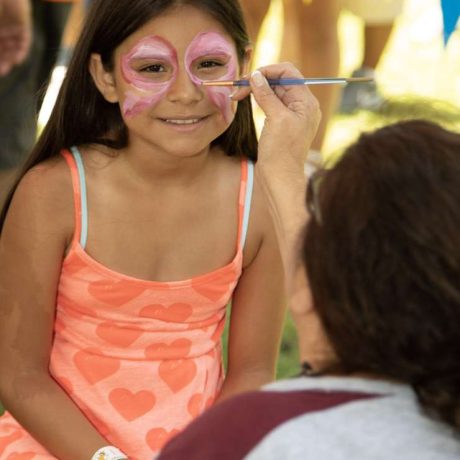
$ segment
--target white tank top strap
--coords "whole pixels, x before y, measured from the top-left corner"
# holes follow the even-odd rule
[[[72,146],[70,150],[75,160],[77,168],[80,188],[81,200],[81,222],[80,229],[81,227],[80,238],[80,245],[84,248],[86,247],[88,231],[88,220],[87,203],[87,199],[86,180],[84,167],[80,152],[76,146]]]
[[[248,229],[252,198],[253,191],[254,177],[254,164],[251,160],[247,160],[247,174],[245,195],[243,208],[244,208],[242,225],[242,229],[240,243],[241,248],[243,249],[245,244]]]

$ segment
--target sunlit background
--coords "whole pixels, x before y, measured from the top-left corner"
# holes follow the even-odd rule
[[[436,107],[449,112],[460,111],[460,30],[455,31],[445,48],[443,41],[443,26],[441,9],[439,0],[405,0],[403,12],[396,21],[395,28],[377,69],[377,73],[379,88],[385,96],[398,99],[402,97],[408,101],[428,98],[427,104],[436,103]],[[362,20],[345,11],[341,14],[339,25],[341,56],[340,74],[347,77],[360,64],[363,51]],[[323,150],[326,155],[336,152],[351,142],[361,130],[366,129],[379,122],[367,113],[359,113],[352,116],[337,116],[332,120]],[[256,51],[255,60],[256,66],[263,65],[276,61],[278,56],[283,14],[281,0],[273,0],[271,9],[263,27],[262,36]],[[259,112],[258,120],[259,127],[263,120]],[[415,115],[422,116],[422,110]]]

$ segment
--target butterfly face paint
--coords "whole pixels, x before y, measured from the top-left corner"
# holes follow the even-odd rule
[[[126,93],[126,99],[124,100],[122,109],[125,116],[133,116],[154,105],[165,95],[171,83],[175,79],[177,72],[177,57],[175,49],[165,40],[157,36],[151,36],[143,39],[128,53],[122,56],[121,63],[121,69],[123,77],[134,89]]]
[[[211,32],[198,34],[188,47],[186,52],[185,59],[186,68],[191,80],[197,85],[201,85],[201,81],[212,80],[235,80],[237,73],[237,58],[234,46],[219,33]],[[226,122],[230,122],[233,116],[232,105],[231,101],[229,97],[232,91],[232,87],[203,87],[207,93],[210,99],[219,109],[223,115]]]
[[[178,64],[177,53],[173,46],[163,38],[156,36],[151,36],[143,39],[128,53],[122,56],[121,63],[122,76],[133,89],[126,92],[126,97],[122,105],[123,114],[128,117],[134,116],[158,103],[166,94],[171,85],[175,81],[178,70]],[[189,45],[185,53],[185,69],[191,81],[205,91],[209,98],[219,109],[227,123],[231,121],[233,114],[231,101],[229,97],[232,89],[228,87],[201,87],[201,82],[208,80],[234,80],[237,73],[237,58],[235,49],[232,45],[223,35],[213,32],[199,33]]]

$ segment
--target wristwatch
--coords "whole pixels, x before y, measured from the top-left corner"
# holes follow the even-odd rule
[[[121,451],[117,448],[113,446],[106,446],[97,450],[93,456],[92,456],[91,460],[128,460],[128,457]]]

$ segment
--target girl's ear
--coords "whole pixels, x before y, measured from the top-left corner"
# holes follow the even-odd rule
[[[253,47],[251,46],[247,46],[245,50],[245,54],[243,60],[241,68],[241,76],[244,76],[249,74],[250,70],[251,61],[253,53]]]
[[[89,71],[91,75],[96,86],[105,99],[109,102],[114,103],[118,102],[118,94],[116,90],[115,80],[112,72],[107,71],[103,66],[100,54],[94,53],[90,56],[89,67]]]

